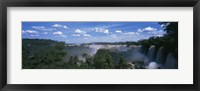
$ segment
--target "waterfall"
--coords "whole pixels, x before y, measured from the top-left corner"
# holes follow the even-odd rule
[[[156,57],[156,61],[155,62],[159,64],[164,64],[164,58],[163,51],[163,47],[160,47],[158,50]]]
[[[150,62],[147,68],[150,69],[158,69],[159,67],[159,65],[155,62]]]
[[[147,56],[149,60],[149,62],[151,62],[155,60],[156,48],[153,44],[152,47],[151,45],[148,51]]]
[[[134,48],[132,52],[131,58],[135,61],[144,61],[146,57],[145,55],[141,53],[141,46],[139,45],[140,46],[136,46],[132,47]]]
[[[178,68],[178,63],[175,59],[172,53],[169,53],[167,56],[165,64],[165,68],[168,69],[174,69]]]

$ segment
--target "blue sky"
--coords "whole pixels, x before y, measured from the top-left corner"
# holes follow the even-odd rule
[[[142,39],[146,39],[152,36],[162,36],[166,33],[158,22],[22,22],[22,38],[39,39],[50,39],[52,40],[63,41],[67,43],[82,43],[101,42],[118,42],[133,41],[137,41]]]

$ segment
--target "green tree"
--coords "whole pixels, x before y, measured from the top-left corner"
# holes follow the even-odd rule
[[[114,61],[112,60],[112,56],[110,55],[109,50],[103,49],[99,49],[95,55],[94,58],[94,65],[96,69],[113,69],[114,67]]]
[[[118,63],[117,68],[122,69],[126,69],[130,67],[128,63],[127,63],[123,57],[120,57],[120,59]]]
[[[87,58],[88,56],[88,54],[87,53],[83,53],[82,56],[83,58]]]
[[[66,51],[63,51],[65,47],[65,44],[62,42],[58,42],[49,40],[39,39],[23,39],[22,42],[22,47],[23,45],[22,52],[23,52],[22,59],[22,67],[25,68],[30,69],[35,68],[39,69],[55,68],[59,68],[64,67],[64,66],[66,62],[63,61],[64,56],[68,54],[67,53]]]
[[[165,37],[165,42],[164,45],[165,43],[164,48],[166,49],[165,54],[166,54],[170,52],[175,53],[175,58],[178,59],[178,22],[161,22],[160,24],[162,25],[164,29],[167,33],[164,37]]]
[[[71,56],[69,62],[68,62],[70,66],[71,69],[75,69],[79,68],[79,64],[78,66],[79,60],[77,54],[76,56],[72,57],[74,56]]]

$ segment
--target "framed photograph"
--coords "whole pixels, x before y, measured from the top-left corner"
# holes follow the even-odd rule
[[[199,34],[199,9],[200,7],[199,0],[175,0],[171,1],[161,0],[103,0],[99,1],[89,0],[48,0],[44,1],[38,0],[31,1],[19,0],[8,0],[1,2],[1,8],[0,12],[1,16],[1,33],[0,49],[1,55],[0,82],[2,90],[34,90],[32,89],[45,90],[51,89],[58,90],[107,90],[112,89],[119,90],[152,91],[156,90],[163,91],[179,91],[184,90],[186,91],[199,90],[199,67],[198,56],[199,42],[198,38]]]

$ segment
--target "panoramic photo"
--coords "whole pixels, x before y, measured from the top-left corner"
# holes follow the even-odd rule
[[[123,22],[122,21],[108,22],[110,21],[104,22],[97,21],[93,22],[81,21],[79,22],[22,22],[22,69],[134,69],[178,69],[178,22]]]

